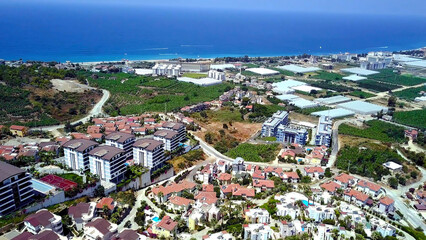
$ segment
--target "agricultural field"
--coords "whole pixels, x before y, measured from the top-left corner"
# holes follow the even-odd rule
[[[417,85],[422,83],[426,83],[426,78],[417,77],[412,75],[395,73],[394,74],[393,69],[383,69],[378,71],[381,73],[375,74],[374,74],[368,77],[368,80],[372,80],[380,82],[384,82],[392,84],[408,86],[412,86]]]
[[[403,111],[399,112],[395,112],[393,116],[393,120],[398,123],[418,128],[425,129],[426,129],[426,109],[421,109],[423,110]]]
[[[258,68],[259,66],[259,65],[252,63],[247,63],[242,65],[248,68]]]
[[[161,112],[165,110],[169,111],[179,109],[185,106],[215,99],[219,97],[222,93],[231,89],[232,85],[227,83],[211,86],[199,86],[191,83],[181,82],[176,80],[163,78],[156,78],[144,76],[136,76],[123,73],[117,74],[99,74],[99,78],[93,79],[90,75],[88,78],[90,85],[111,91],[111,96],[104,109],[109,114],[114,116],[119,115],[139,114],[145,112]]]
[[[310,82],[309,84],[315,87],[318,87],[323,89],[332,90],[339,92],[347,92],[356,90],[352,87],[345,85],[340,84],[336,84],[330,81],[318,81],[314,82]]]
[[[187,77],[197,79],[203,78],[207,77],[207,74],[203,73],[196,73],[186,72],[185,74],[184,72],[182,76],[185,77]]]
[[[357,90],[350,92],[349,95],[361,98],[362,99],[368,98],[376,96],[376,95],[363,91],[359,90]]]
[[[336,73],[324,71],[319,71],[314,75],[313,75],[308,78],[319,79],[331,81],[338,81],[342,80],[343,79],[341,78],[345,76],[337,73]]]
[[[389,83],[381,82],[380,82],[372,80],[360,80],[362,81],[357,81],[358,86],[364,88],[371,90],[375,92],[384,92],[396,89],[402,87],[399,85]]]
[[[281,72],[279,73],[287,76],[295,76],[295,73],[294,73],[290,71],[279,68],[272,68],[270,69],[275,70],[279,72]]]
[[[422,91],[426,91],[426,86],[422,86],[422,87],[413,88],[409,88],[401,91],[396,91],[392,93],[395,96],[401,99],[403,99],[413,101],[415,98],[420,96],[420,92]]]
[[[390,123],[388,123],[378,120],[371,120],[366,122],[366,128],[360,128],[346,124],[340,125],[339,130],[339,134],[347,135],[365,138],[371,139],[375,139],[384,142],[402,142],[405,140],[404,133],[404,128],[402,127],[396,126]]]
[[[328,110],[332,108],[325,106],[317,106],[319,107],[307,108],[303,109],[299,109],[295,110],[295,112],[307,115],[309,115],[314,112]]]
[[[241,157],[246,161],[251,162],[269,162],[273,161],[278,153],[279,149],[279,144],[255,144],[243,143],[234,148],[229,150],[226,154],[228,156],[232,158]]]

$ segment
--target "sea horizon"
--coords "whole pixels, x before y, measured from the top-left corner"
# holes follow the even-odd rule
[[[111,12],[111,6],[86,5],[80,8],[76,6],[26,4],[16,7],[16,11],[11,11],[6,5],[0,11],[0,31],[4,37],[0,38],[0,59],[13,60],[92,62],[131,60],[157,60],[179,58],[207,58],[248,56],[252,57],[267,56],[289,56],[305,54],[324,55],[343,52],[364,53],[371,51],[395,51],[422,48],[426,46],[426,18],[419,16],[400,16],[361,14],[333,14],[285,12],[194,9],[155,7],[134,8],[123,6],[115,9]]]

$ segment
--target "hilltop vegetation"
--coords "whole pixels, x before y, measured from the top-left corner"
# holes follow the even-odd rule
[[[50,80],[56,78],[62,79],[76,77],[75,71],[71,70],[59,70],[55,68],[42,66],[41,64],[32,64],[34,65],[16,67],[0,66],[0,124],[18,124],[33,127],[57,124],[61,121],[68,121],[87,113],[93,104],[101,97],[102,93],[96,90],[89,90],[83,93],[65,92],[61,92],[53,90]]]
[[[124,73],[108,74],[98,73],[98,79],[91,76],[87,76],[88,80],[92,86],[108,90],[111,92],[111,96],[104,108],[107,113],[114,116],[118,115],[139,114],[145,112],[159,112],[164,111],[167,107],[167,111],[176,110],[184,106],[212,100],[216,99],[224,92],[231,89],[232,84],[222,84],[211,86],[200,86],[193,84],[179,81],[172,79],[148,77],[146,76],[137,76]]]
[[[384,142],[402,142],[405,140],[404,135],[404,128],[388,123],[382,121],[376,120],[366,121],[366,128],[360,128],[352,126],[345,124],[339,125],[339,134],[351,135],[353,136],[374,139]]]
[[[232,158],[242,157],[245,161],[254,162],[270,162],[274,160],[278,152],[278,148],[279,144],[255,144],[243,143],[234,148],[229,150],[226,154],[228,156]]]

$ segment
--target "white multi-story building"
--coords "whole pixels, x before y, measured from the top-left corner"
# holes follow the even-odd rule
[[[325,219],[335,219],[335,213],[333,208],[331,208],[323,206],[310,206],[307,211],[308,211],[309,217],[310,219],[314,219],[317,222],[321,222]]]
[[[23,170],[19,168],[4,162],[0,161],[0,216],[3,216],[28,204],[33,201],[33,188],[31,183],[31,179],[28,173]]]
[[[93,219],[91,222],[87,223],[84,227],[84,239],[93,240],[109,240],[113,238],[114,234],[118,233],[117,232],[117,225],[110,222],[100,217]]]
[[[68,212],[68,214],[72,220],[75,224],[76,228],[78,231],[82,230],[85,225],[86,224],[91,220],[93,219],[95,215],[96,203],[92,202],[88,202],[90,203],[78,203],[77,205],[69,207]]]
[[[180,142],[185,141],[186,137],[186,128],[184,124],[183,123],[175,122],[166,122],[162,124],[162,126],[158,129],[163,129],[170,130],[174,131],[178,133],[178,138]]]
[[[135,141],[135,135],[122,132],[113,132],[105,137],[105,143],[106,145],[116,147],[125,151],[126,155],[126,157],[131,157],[133,153],[133,148],[132,146]]]
[[[278,127],[280,124],[287,125],[288,123],[288,112],[284,111],[277,111],[277,112],[273,114],[273,116],[263,123],[262,127],[262,131],[261,133],[263,137],[267,137],[276,136],[278,128]]]
[[[270,239],[273,233],[273,232],[269,225],[263,224],[245,224],[244,226],[243,224],[244,232],[244,240],[248,239],[251,240],[266,240]]]
[[[215,70],[210,70],[208,73],[208,77],[211,78],[222,81],[225,81],[226,77],[224,72],[219,71]]]
[[[154,139],[160,141],[162,141],[164,144],[164,149],[171,152],[177,148],[179,143],[179,137],[178,132],[170,130],[162,129],[164,130],[159,130],[154,133]]]
[[[152,69],[154,75],[166,76],[170,77],[174,76],[178,76],[181,74],[182,66],[178,64],[166,64],[156,63]]]
[[[162,166],[166,158],[164,154],[164,144],[162,141],[156,140],[149,138],[145,138],[136,141],[133,145],[133,155],[134,163],[154,170]]]
[[[251,209],[245,211],[247,212],[244,213],[246,221],[252,223],[269,223],[270,221],[270,216],[268,211],[264,209],[258,208],[255,208]]]
[[[65,164],[70,168],[74,170],[84,171],[89,169],[89,158],[88,153],[94,148],[99,145],[98,143],[90,140],[84,139],[73,139],[66,142],[63,146],[64,150]]]
[[[324,145],[328,147],[330,146],[332,137],[332,120],[327,116],[320,116],[317,127],[316,131],[315,140],[315,145],[320,146]]]
[[[62,218],[59,216],[51,213],[47,210],[45,209],[41,209],[35,213],[28,216],[24,219],[24,224],[28,231],[34,234],[38,234],[40,232],[44,230],[51,230],[55,232],[55,233],[62,234],[63,230],[62,223]]]
[[[126,156],[125,151],[116,147],[101,145],[89,152],[90,172],[99,176],[101,180],[105,181],[114,182],[118,182],[123,176],[126,170],[125,161],[126,163]]]
[[[225,231],[220,231],[222,232],[212,233],[213,234],[203,236],[203,240],[232,240],[235,238],[232,235]]]

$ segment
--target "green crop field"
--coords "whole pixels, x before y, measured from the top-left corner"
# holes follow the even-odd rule
[[[308,108],[302,109],[298,109],[294,111],[305,115],[309,115],[314,112],[327,110],[331,109],[330,107],[322,106],[317,106],[319,107]]]
[[[278,152],[278,144],[255,144],[243,143],[234,148],[229,150],[226,154],[228,156],[232,158],[241,157],[246,161],[253,162],[270,162],[274,160]]]
[[[360,80],[362,81],[357,81],[358,86],[364,88],[377,92],[383,92],[396,89],[402,87],[399,85],[393,84],[375,81],[373,80]]]
[[[402,127],[396,126],[392,124],[377,120],[372,120],[367,122],[366,121],[367,127],[362,129],[352,126],[345,124],[340,125],[339,130],[339,134],[349,135],[354,136],[378,140],[384,142],[402,142],[405,140],[404,135],[404,128]]]
[[[282,74],[288,76],[295,76],[295,73],[291,72],[292,71],[285,70],[278,68],[270,68],[273,70],[279,71],[281,75]]]
[[[398,123],[418,128],[425,129],[426,129],[426,109],[421,109],[423,110],[406,111],[400,112],[395,112],[393,116],[393,120]]]
[[[412,75],[395,73],[394,74],[393,69],[382,69],[384,70],[379,70],[380,73],[368,76],[368,80],[372,80],[376,81],[383,82],[400,85],[409,86],[417,85],[422,83],[426,83],[426,78],[417,77]]]
[[[181,82],[176,80],[163,78],[157,79],[152,77],[140,76],[136,76],[123,73],[117,74],[99,74],[98,80],[88,76],[87,77],[92,86],[110,90],[111,96],[104,108],[107,113],[111,115],[118,115],[139,114],[145,112],[160,112],[165,110],[169,111],[179,109],[184,106],[212,100],[216,99],[224,92],[231,89],[232,85],[227,83],[211,86],[199,86],[191,83]]]
[[[415,98],[420,96],[420,92],[422,91],[426,91],[426,86],[422,86],[422,87],[413,88],[409,88],[401,91],[398,91],[391,93],[395,96],[402,99],[409,100],[413,101]]]
[[[185,73],[181,76],[186,77],[198,79],[207,77],[207,74],[201,73],[193,73],[187,72]]]
[[[342,80],[343,75],[336,73],[324,71],[320,71],[316,73],[317,74],[309,77],[310,78],[326,80],[334,81],[338,81]]]
[[[353,91],[349,93],[349,95],[361,98],[362,99],[368,98],[376,96],[376,95],[366,92],[359,90],[355,90],[357,91]]]

